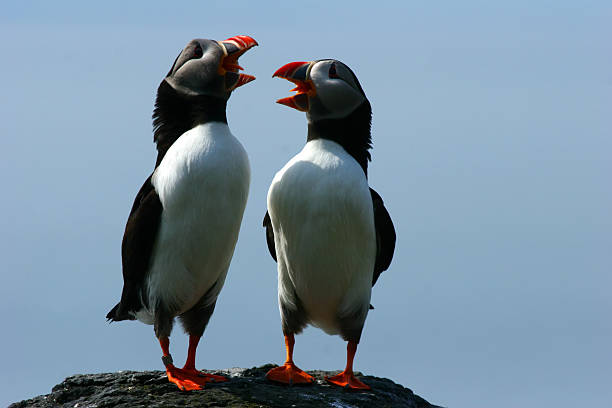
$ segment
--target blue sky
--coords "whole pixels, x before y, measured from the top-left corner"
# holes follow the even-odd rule
[[[249,34],[261,44],[242,58],[240,63],[258,80],[236,91],[229,102],[228,123],[249,153],[252,167],[251,191],[237,248],[224,290],[200,347],[197,362],[199,368],[245,367],[283,360],[284,351],[276,300],[276,266],[268,254],[261,225],[267,188],[275,172],[304,145],[306,131],[305,115],[273,102],[287,95],[291,84],[270,77],[276,68],[290,61],[332,57],[347,63],[356,73],[373,107],[373,159],[369,182],[382,195],[397,227],[398,245],[393,264],[374,288],[370,312],[355,362],[356,369],[395,380],[432,402],[452,407],[604,406],[612,399],[611,309],[612,255],[611,121],[612,67],[609,45],[612,8],[607,1],[517,1],[502,6],[483,1],[449,2],[381,2],[367,8],[348,1],[264,4],[238,2],[108,2],[103,4],[30,2],[4,4],[0,24],[2,90],[0,170],[2,221],[0,307],[4,369],[0,375],[0,406],[45,392],[69,374],[162,368],[160,352],[151,327],[132,322],[108,325],[103,317],[118,299],[121,291],[120,240],[134,195],[155,164],[150,120],[156,88],[181,48],[193,37],[222,39],[238,34]],[[312,328],[296,338],[296,362],[305,369],[343,369],[345,342]],[[177,325],[171,340],[176,361],[185,359],[187,339]]]

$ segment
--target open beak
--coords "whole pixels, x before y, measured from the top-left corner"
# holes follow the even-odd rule
[[[278,69],[272,76],[283,78],[295,84],[297,86],[290,91],[296,91],[295,95],[277,100],[276,102],[293,108],[303,112],[308,112],[309,108],[309,98],[317,94],[312,82],[309,78],[310,69],[314,62],[291,62]]]
[[[244,35],[238,35],[219,42],[219,43],[224,50],[224,56],[221,60],[219,68],[219,74],[225,76],[225,85],[227,90],[231,91],[254,80],[255,76],[239,73],[239,71],[244,69],[238,64],[239,57],[251,48],[259,44],[251,37]]]

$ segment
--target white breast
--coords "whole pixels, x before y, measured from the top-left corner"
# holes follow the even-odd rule
[[[279,298],[289,297],[294,289],[308,314],[310,321],[331,334],[338,333],[337,320],[369,305],[376,247],[372,202],[364,172],[355,160],[337,143],[327,140],[315,140],[306,144],[303,150],[291,160],[276,174],[268,194],[268,207],[275,233],[275,243],[279,260]]]
[[[169,149],[151,179],[163,206],[162,218],[148,279],[149,303],[153,308],[158,299],[173,308],[176,314],[187,312],[219,279],[221,283],[211,297],[211,303],[215,300],[222,286],[232,257],[248,195],[250,176],[248,157],[240,142],[231,134],[227,125],[218,121],[197,126],[182,135]],[[151,310],[138,315],[145,322],[153,314]]]

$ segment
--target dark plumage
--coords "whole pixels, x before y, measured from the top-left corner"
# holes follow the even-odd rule
[[[307,142],[313,140],[322,138],[335,141],[343,147],[359,163],[367,178],[368,170],[368,162],[372,160],[369,150],[372,146],[371,141],[371,123],[372,113],[370,103],[366,100],[357,109],[344,118],[336,119],[326,119],[314,120],[308,124]]]
[[[226,110],[227,100],[218,97],[207,95],[187,95],[176,90],[167,81],[163,81],[158,88],[153,116],[154,140],[157,146],[158,154],[156,162],[156,168],[163,158],[168,149],[182,134],[200,124],[215,121],[227,124]]]
[[[374,286],[382,272],[388,269],[391,263],[395,249],[396,235],[393,223],[381,197],[374,189],[370,188],[373,205],[377,247],[372,286]]]
[[[149,176],[139,191],[135,199],[129,215],[122,242],[122,261],[124,285],[120,302],[107,314],[106,318],[111,321],[132,320],[136,319],[134,313],[142,308],[142,302],[147,300],[143,295],[146,291],[145,279],[151,259],[151,255],[159,227],[162,210],[162,205],[158,195],[151,183],[151,177]]]

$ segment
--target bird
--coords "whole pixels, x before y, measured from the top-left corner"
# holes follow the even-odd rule
[[[238,236],[250,187],[250,163],[244,147],[229,129],[226,114],[227,101],[234,90],[254,80],[254,76],[240,73],[239,57],[258,43],[247,35],[238,35],[224,40],[192,39],[182,50],[158,87],[153,114],[154,140],[157,150],[156,166],[136,195],[126,224],[121,247],[123,279],[124,283],[120,301],[107,314],[108,321],[137,320],[153,326],[161,347],[168,380],[182,390],[200,390],[209,382],[227,381],[226,377],[206,374],[195,368],[196,349],[215,307],[216,302],[225,281]],[[175,367],[169,349],[169,339],[176,316],[189,336],[188,356],[184,368]]]
[[[267,194],[267,210],[263,221],[268,249],[278,268],[278,299],[286,350],[286,363],[266,373],[268,380],[288,384],[310,384],[314,378],[297,367],[293,360],[294,336],[310,324],[332,335],[338,334],[347,342],[347,360],[345,369],[337,375],[325,378],[329,383],[351,389],[366,390],[371,388],[354,376],[353,361],[370,306],[371,292],[381,273],[389,268],[395,251],[396,235],[394,225],[380,195],[368,185],[368,163],[371,159],[371,106],[356,76],[348,66],[334,58],[321,60],[291,62],[278,69],[273,76],[285,79],[295,84],[295,94],[276,102],[306,113],[308,124],[306,145],[274,177]]]

